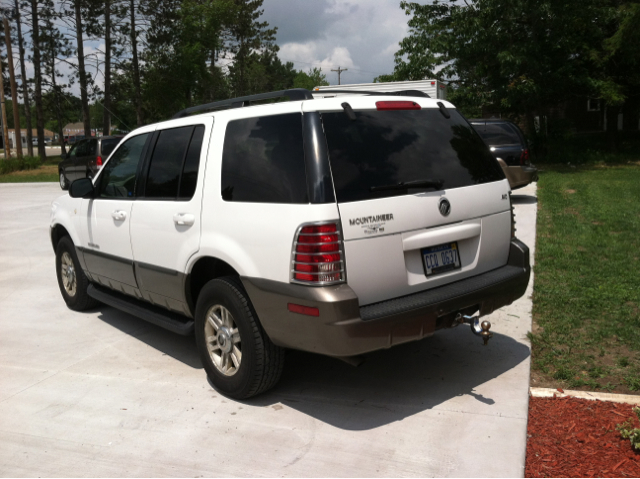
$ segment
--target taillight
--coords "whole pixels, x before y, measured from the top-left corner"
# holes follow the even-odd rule
[[[391,111],[398,110],[421,110],[421,106],[415,102],[409,101],[377,101],[376,106],[378,111],[391,110]]]
[[[520,164],[522,165],[526,165],[529,164],[529,154],[528,149],[524,149],[521,154],[520,160]]]
[[[307,225],[301,227],[296,235],[293,248],[291,278],[293,282],[307,284],[323,285],[344,282],[344,260],[341,235],[336,222]]]
[[[101,157],[102,156],[98,156],[96,159],[96,166],[101,166],[103,165],[103,161]]]

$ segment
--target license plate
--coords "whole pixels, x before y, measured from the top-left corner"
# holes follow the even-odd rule
[[[461,268],[461,266],[457,242],[453,242],[440,245],[421,249],[421,251],[426,277]]]

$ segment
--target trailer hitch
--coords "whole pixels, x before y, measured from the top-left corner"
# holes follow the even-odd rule
[[[491,323],[487,320],[480,322],[480,316],[471,316],[463,315],[459,313],[454,320],[459,324],[469,324],[473,333],[474,334],[482,337],[485,347],[493,335],[490,331]]]

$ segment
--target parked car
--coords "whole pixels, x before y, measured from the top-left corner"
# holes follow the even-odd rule
[[[50,137],[45,137],[44,142],[45,145],[51,145],[52,143],[52,138]],[[38,139],[37,137],[33,137],[32,140],[32,144],[33,146],[37,146],[38,144]]]
[[[168,121],[142,127],[125,136],[93,181],[79,178],[52,206],[50,229],[60,293],[70,309],[81,311],[103,302],[182,335],[194,333],[202,362],[213,385],[227,396],[245,399],[274,387],[282,374],[285,347],[361,362],[362,354],[433,335],[436,330],[466,324],[486,342],[491,336],[490,323],[480,318],[524,295],[530,277],[529,248],[516,238],[509,184],[495,159],[453,104],[415,92],[408,96],[381,92],[317,99],[308,90],[296,89],[227,100],[183,110]],[[290,101],[255,105],[259,101],[283,97]]]
[[[68,189],[71,183],[80,178],[93,178],[102,167],[105,161],[119,143],[122,137],[116,136],[104,136],[104,137],[81,140],[74,144],[67,154],[61,154],[63,160],[59,163],[58,168],[60,187],[64,190]]]
[[[493,155],[499,162],[508,180],[512,190],[523,187],[538,179],[537,169],[530,163],[528,146],[524,135],[518,126],[510,121],[499,119],[472,119],[468,120],[487,145]]]

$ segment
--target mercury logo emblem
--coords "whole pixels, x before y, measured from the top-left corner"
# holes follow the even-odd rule
[[[450,214],[451,208],[450,202],[445,198],[442,198],[439,203],[439,209],[440,213],[444,216],[448,216]]]

